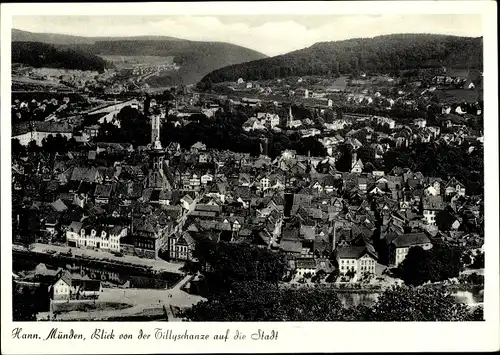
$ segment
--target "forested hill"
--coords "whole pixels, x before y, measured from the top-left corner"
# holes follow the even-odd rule
[[[105,60],[95,55],[80,51],[71,49],[59,49],[49,44],[37,42],[12,42],[12,63],[19,63],[35,67],[59,68],[68,69],[102,71],[109,65]]]
[[[202,82],[211,82],[234,81],[241,77],[248,80],[271,79],[290,76],[355,74],[361,72],[388,72],[393,73],[400,70],[437,67],[442,66],[458,68],[482,68],[483,54],[483,37],[477,38],[427,34],[397,34],[380,36],[372,38],[354,39],[332,42],[321,42],[304,49],[273,57],[227,67],[214,71],[203,78]]]
[[[90,45],[100,41],[137,40],[145,40],[182,41],[181,39],[165,36],[142,36],[120,37],[88,37],[50,33],[37,33],[15,29],[11,30],[12,41],[21,42],[39,42],[56,45],[81,45],[86,44]]]
[[[221,42],[209,42],[193,41],[163,36],[111,37],[84,37],[44,33],[34,33],[12,29],[12,40],[38,42],[49,44],[60,50],[66,50],[70,49],[79,52],[83,52],[99,56],[113,55],[118,56],[147,56],[174,57],[174,62],[182,67],[175,74],[186,84],[196,83],[209,73],[223,67],[260,59],[267,58],[267,56],[259,52],[233,44]]]
[[[178,73],[184,83],[196,83],[207,74],[214,70],[227,66],[263,58],[267,58],[264,54],[247,48],[227,43],[219,42],[206,42],[182,40],[174,41],[138,40],[116,40],[112,41],[100,41],[95,43],[92,47],[92,52],[97,55],[162,56],[174,56],[175,63],[181,66]]]

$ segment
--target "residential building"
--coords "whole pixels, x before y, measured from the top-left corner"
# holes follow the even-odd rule
[[[376,254],[365,246],[344,246],[337,249],[336,254],[336,258],[340,274],[344,275],[351,272],[353,273],[353,281],[357,280],[364,274],[375,274],[375,269],[378,258]]]

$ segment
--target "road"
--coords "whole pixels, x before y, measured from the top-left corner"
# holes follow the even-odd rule
[[[207,186],[193,201],[189,207],[189,210],[178,219],[176,225],[170,233],[164,240],[162,245],[161,248],[163,250],[168,247],[168,241],[169,237],[178,232],[181,232],[186,221],[190,214],[195,210],[196,206],[202,199],[209,190]]]
[[[88,249],[75,248],[71,248],[72,254],[80,256],[85,255],[91,258],[100,260],[107,259],[113,261],[129,263],[138,266],[152,267],[155,271],[164,271],[181,274],[183,272],[179,270],[184,266],[180,263],[172,263],[159,259],[146,259],[128,255],[118,257],[111,253],[107,252]],[[52,250],[61,253],[67,253],[70,248],[69,247],[52,245],[47,244],[35,243],[31,251],[42,253],[47,253],[47,251]],[[13,249],[18,248],[22,249],[24,248],[13,244]]]

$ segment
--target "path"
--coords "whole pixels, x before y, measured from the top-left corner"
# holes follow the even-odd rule
[[[184,266],[180,263],[172,263],[159,259],[148,259],[136,257],[137,256],[124,255],[120,257],[108,252],[89,249],[77,248],[73,247],[71,250],[73,256],[86,256],[92,259],[113,261],[132,264],[136,266],[150,267],[157,271],[164,271],[181,274],[180,269]],[[65,246],[59,246],[39,243],[35,243],[30,251],[41,253],[46,253],[50,250],[64,254],[68,252],[70,248]],[[13,245],[13,249],[26,250],[23,246]]]

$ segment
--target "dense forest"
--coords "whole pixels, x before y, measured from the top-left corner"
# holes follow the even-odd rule
[[[98,41],[130,40],[162,40],[164,41],[169,40],[171,41],[180,39],[174,37],[164,36],[141,36],[119,37],[96,37],[78,36],[62,34],[48,33],[37,33],[16,29],[12,29],[11,34],[12,41],[23,42],[39,42],[56,45],[80,45],[87,44],[91,45]]]
[[[259,52],[233,44],[221,42],[210,42],[192,41],[163,36],[113,37],[102,37],[104,38],[70,36],[46,33],[32,33],[24,31],[13,30],[13,41],[17,39],[26,43],[43,42],[31,45],[39,51],[43,48],[51,48],[52,51],[65,53],[69,52],[88,53],[89,57],[104,55],[137,56],[158,56],[162,57],[173,56],[176,64],[180,65],[180,70],[169,72],[148,82],[152,86],[172,85],[181,82],[185,84],[193,84],[199,81],[207,74],[217,69],[227,66],[260,59],[268,57]],[[43,58],[48,56],[43,52],[41,57],[38,52],[26,52],[25,45],[20,48],[24,51],[15,55],[21,63],[37,66],[55,67],[61,63],[66,63],[71,66],[74,61],[70,56],[62,61],[51,56],[49,60]],[[13,45],[13,60],[14,56],[14,43]]]
[[[214,70],[227,66],[267,57],[261,53],[239,46],[227,43],[211,42],[203,42],[182,40],[168,41],[142,40],[126,40],[118,41],[100,41],[95,43],[90,50],[97,55],[126,55],[131,56],[135,55],[160,56],[174,56],[174,62],[181,66],[177,74],[184,84],[196,83],[205,75]]]
[[[234,81],[241,77],[247,80],[271,79],[292,76],[321,75],[335,76],[342,74],[360,74],[361,72],[396,73],[402,70],[430,68],[444,66],[449,67],[478,69],[482,68],[482,52],[483,42],[482,38],[475,38],[426,34],[398,34],[381,36],[372,38],[352,39],[341,41],[317,43],[310,47],[282,55],[227,67],[214,71],[203,78],[201,83],[213,83],[227,81]]]
[[[42,67],[68,69],[97,71],[101,72],[110,65],[103,59],[95,55],[71,49],[56,49],[53,45],[37,42],[12,42],[12,63],[20,63],[38,68]]]

